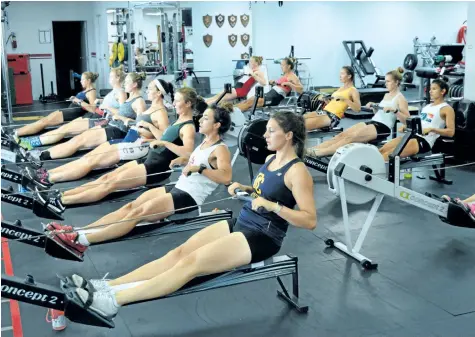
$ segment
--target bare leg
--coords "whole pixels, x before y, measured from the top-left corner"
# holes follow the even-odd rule
[[[306,130],[311,130],[318,129],[330,126],[331,122],[330,118],[325,114],[320,115],[315,112],[311,112],[304,115],[305,124]]]
[[[62,126],[55,130],[50,131],[40,136],[41,144],[46,145],[53,144],[58,142],[62,139],[69,135],[77,134],[85,131],[89,129],[89,120],[87,119],[79,118],[73,121],[72,121],[67,124]]]
[[[80,161],[86,158],[95,156],[99,156],[102,154],[109,153],[110,150],[111,152],[111,145],[107,142],[105,142],[93,150],[89,152],[79,159],[57,167],[48,171],[49,175],[54,174],[73,169],[77,166]]]
[[[463,201],[463,202],[468,203],[470,203],[475,202],[475,194],[470,197],[464,200]]]
[[[250,109],[253,106],[255,98],[250,98],[236,105],[236,107],[240,109],[242,111],[246,111]],[[263,107],[264,103],[264,99],[259,97],[257,107]]]
[[[98,184],[102,184],[106,182],[106,181],[110,181],[116,179],[117,175],[134,167],[139,165],[136,161],[132,161],[122,166],[117,169],[102,176],[94,181],[85,184],[70,190],[64,191],[64,196],[71,196],[77,194],[82,193],[88,190],[96,188]]]
[[[205,245],[230,234],[229,227],[227,221],[223,220],[206,227],[193,235],[183,244],[172,250],[162,257],[146,264],[123,276],[108,282],[112,286],[147,280],[159,275],[173,267],[178,261],[187,256],[199,248]]]
[[[357,123],[349,128],[322,143],[315,147],[315,149],[325,149],[323,148],[334,146],[334,144],[339,142],[343,139],[348,137],[354,133],[358,132],[365,127],[366,127],[366,123]]]
[[[373,125],[369,125],[359,129],[357,132],[350,132],[347,136],[342,138],[338,141],[329,146],[322,148],[317,147],[315,150],[317,156],[327,156],[333,154],[341,147],[348,144],[353,143],[365,143],[370,141],[376,139],[377,135],[376,129]]]
[[[49,175],[49,180],[54,183],[61,182],[77,180],[82,178],[96,168],[106,168],[118,163],[120,160],[119,152],[115,151],[111,151],[110,153],[106,153],[99,155],[91,157],[83,157],[82,159],[78,160],[74,168],[69,168],[68,170],[65,166],[65,170]]]
[[[22,136],[33,135],[38,133],[45,128],[49,126],[53,126],[58,125],[64,122],[63,115],[62,111],[57,110],[35,122],[22,127],[17,130],[17,135],[21,137]]]
[[[84,191],[73,195],[63,195],[62,202],[65,205],[88,203],[99,201],[114,191],[133,188],[145,185],[146,181],[147,173],[144,165],[143,164],[137,165],[116,175],[114,175],[112,179],[107,180],[102,184],[94,186],[90,189]]]
[[[200,275],[207,275],[230,270],[237,267],[247,264],[251,261],[251,252],[247,241],[242,233],[237,232],[226,235],[207,244],[202,246],[178,261],[174,266],[160,274],[155,270],[154,277],[135,287],[117,292],[115,295],[118,305],[122,305],[136,301],[157,298],[171,293],[179,289],[189,281]]]
[[[161,220],[174,213],[174,206],[171,194],[166,193],[145,202],[141,204],[133,203],[125,210],[128,210],[124,217],[108,222],[96,223],[96,225],[102,225],[113,222],[110,225],[92,233],[86,234],[87,240],[91,243],[97,243],[122,237],[131,231],[139,222],[146,221],[156,221]]]
[[[398,137],[394,139],[393,139],[381,147],[379,151],[382,154],[385,161],[388,161],[390,155],[401,141],[402,137]],[[402,152],[400,156],[402,158],[414,155],[418,153],[419,151],[419,146],[417,140],[413,139],[411,139],[406,146]]]
[[[224,91],[223,91],[219,92],[219,93],[215,95],[210,98],[206,99],[205,101],[208,105],[212,104],[216,102],[220,95],[222,95]]]
[[[232,89],[232,93],[225,94],[221,101],[228,101],[237,98],[237,93],[235,89],[233,87]],[[223,93],[225,91],[223,91],[218,94],[206,100],[207,105],[214,104]]]
[[[48,150],[52,159],[64,158],[72,156],[75,153],[82,148],[95,147],[107,141],[106,133],[103,128],[94,128],[87,131],[73,138],[67,142],[62,144],[57,145]]]
[[[108,214],[91,224],[84,227],[85,228],[91,228],[105,224],[115,222],[123,219],[133,210],[137,209],[146,202],[155,198],[162,196],[166,194],[165,187],[160,187],[148,191],[144,193],[138,198],[132,202],[128,203],[116,211]]]

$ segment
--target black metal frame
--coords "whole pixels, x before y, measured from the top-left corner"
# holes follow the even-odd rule
[[[309,307],[300,303],[299,292],[298,258],[290,255],[273,257],[261,262],[240,267],[228,272],[224,272],[195,278],[179,290],[173,293],[157,299],[167,298],[236,285],[240,284],[272,278],[276,278],[281,289],[277,291],[277,296],[286,302],[299,313],[307,313]],[[60,288],[36,282],[32,276],[28,275],[26,280],[13,276],[2,275],[2,297],[43,307],[64,311],[67,318],[73,322],[95,326],[112,328],[116,326],[112,320],[101,316],[88,308],[86,308],[75,292],[75,287],[69,278],[60,278]],[[281,276],[292,275],[292,295],[287,289],[282,281]],[[126,304],[126,306],[157,300],[151,299]]]
[[[357,52],[356,45],[360,45],[362,51],[371,62],[374,68],[374,63],[372,62],[371,57],[372,53],[369,55],[368,50],[362,40],[343,40],[342,43],[351,61],[351,65],[360,79],[363,88],[379,87],[381,86],[377,85],[381,77],[376,73],[374,75],[376,79],[375,83],[371,84],[367,84],[364,79],[367,75],[360,61],[356,57]]]

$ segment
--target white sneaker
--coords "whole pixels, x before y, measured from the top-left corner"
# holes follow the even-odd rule
[[[92,279],[88,281],[94,288],[94,292],[111,292],[112,290],[111,286],[108,285],[107,280],[103,279]],[[85,289],[87,282],[84,278],[76,274],[73,274],[71,278],[76,287],[79,288]]]
[[[105,318],[111,319],[117,315],[120,306],[117,303],[114,294],[111,292],[95,292],[91,295],[93,296],[93,300],[89,308]],[[87,302],[89,295],[88,291],[81,288],[77,288],[76,291],[77,294],[83,303]]]

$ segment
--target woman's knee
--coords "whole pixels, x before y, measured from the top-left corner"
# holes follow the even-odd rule
[[[198,273],[199,267],[199,254],[195,252],[193,252],[185,256],[182,256],[178,261],[175,266],[176,268],[180,268],[192,274],[194,274]],[[179,253],[183,254],[183,250]]]

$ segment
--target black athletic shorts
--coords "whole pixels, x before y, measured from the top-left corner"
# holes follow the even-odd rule
[[[264,98],[264,106],[276,106],[285,98],[274,90],[272,88],[268,93],[264,95],[263,100]]]
[[[67,122],[72,121],[80,117],[83,117],[87,112],[86,110],[82,109],[83,108],[74,104],[71,104],[67,109],[63,110],[60,109],[62,112],[64,122]]]
[[[364,123],[367,125],[374,125],[377,133],[377,137],[376,140],[380,141],[384,140],[389,136],[391,135],[391,130],[384,124],[380,122],[376,121],[369,121]]]
[[[260,262],[264,260],[273,256],[278,253],[281,247],[274,242],[270,237],[260,232],[251,230],[247,227],[242,226],[238,223],[236,218],[231,218],[233,219],[227,220],[229,227],[230,233],[237,232],[241,232],[246,239],[250,248],[252,258],[251,259],[251,263]]]
[[[323,110],[327,115],[330,118],[331,122],[329,126],[327,127],[331,128],[334,128],[339,125],[340,121],[340,118],[334,114],[325,110]]]
[[[432,149],[429,143],[422,137],[418,135],[416,135],[415,138],[417,142],[419,147],[419,152],[417,153],[426,153],[431,151]]]
[[[173,186],[165,186],[166,193],[170,193],[172,197],[174,205],[175,214],[182,214],[186,213],[191,212],[198,209],[198,207],[194,199],[186,192],[182,190],[176,188]],[[177,211],[179,209],[185,208],[190,207],[185,210],[181,210]],[[195,205],[197,207],[191,207]]]
[[[138,161],[139,163],[143,163],[145,167],[147,175],[146,180],[147,185],[157,184],[161,182],[170,177],[171,173],[157,174],[163,172],[170,170],[169,166],[171,161],[166,159],[160,152],[154,149],[148,150],[148,155],[143,159]]]
[[[122,131],[118,128],[110,126],[105,126],[104,128],[106,133],[107,141],[113,140],[116,139],[123,139],[126,135],[127,133]]]

